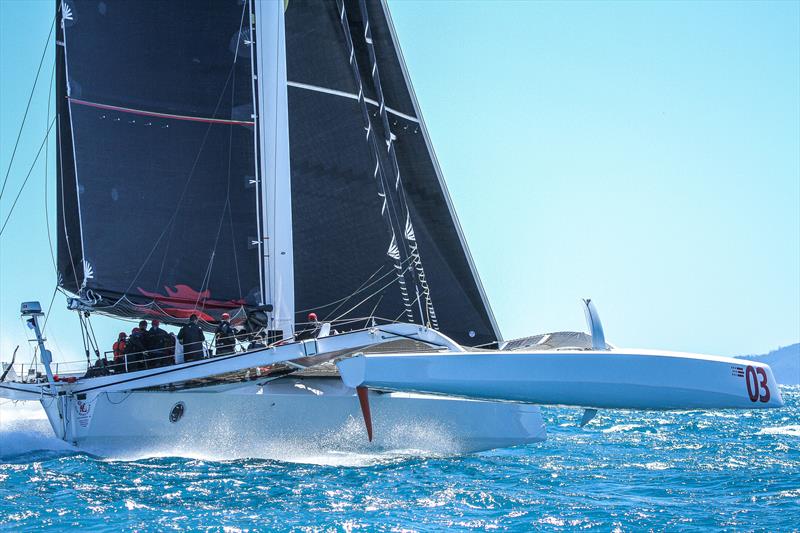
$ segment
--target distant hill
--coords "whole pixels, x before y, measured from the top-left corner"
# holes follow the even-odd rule
[[[763,355],[748,355],[740,357],[769,364],[772,369],[776,379],[781,385],[796,385],[800,384],[800,343],[780,348]]]

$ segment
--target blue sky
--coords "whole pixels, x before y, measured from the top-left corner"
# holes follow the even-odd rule
[[[800,341],[800,4],[796,2],[462,2],[394,0],[390,6],[419,100],[460,219],[504,337],[508,338],[561,329],[585,329],[579,298],[592,296],[599,308],[609,341],[621,345],[728,354],[756,353]],[[38,164],[0,243],[0,359],[9,360],[11,347],[25,342],[17,307],[22,299],[50,300],[55,284],[44,221],[44,164]],[[0,2],[0,179],[4,175],[52,17],[52,2]],[[0,209],[5,217],[46,129],[47,92],[36,93]],[[58,295],[48,333],[57,360],[82,357],[77,322]],[[95,323],[102,341],[110,345],[120,325],[103,318]],[[48,52],[40,81],[50,79],[53,54]],[[53,215],[54,171],[48,170]]]

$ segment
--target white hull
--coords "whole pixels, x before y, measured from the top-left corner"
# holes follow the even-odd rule
[[[337,363],[345,383],[350,386],[364,386],[381,390],[410,391],[490,400],[524,402],[542,405],[564,405],[594,408],[649,409],[757,409],[781,407],[783,403],[778,385],[768,365],[739,359],[706,355],[646,350],[616,350],[578,350],[523,352],[519,351],[471,352],[452,354],[382,354],[360,355]]]
[[[160,453],[177,448],[183,451],[211,452],[233,457],[262,456],[262,451],[271,447],[290,447],[309,451],[410,449],[446,453],[462,453],[543,441],[547,435],[538,407],[396,393],[388,394],[372,393],[370,398],[373,416],[374,440],[369,444],[356,393],[337,378],[285,378],[265,385],[221,386],[172,392],[161,391],[103,392],[80,401],[73,398],[65,401],[67,419],[65,440],[85,449],[152,449]],[[175,422],[170,421],[170,412],[179,401],[185,405],[182,417]],[[49,417],[59,416],[54,399],[41,401]]]

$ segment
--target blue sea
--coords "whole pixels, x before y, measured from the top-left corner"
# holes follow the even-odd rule
[[[565,409],[542,409],[549,426],[548,442],[470,455],[426,454],[414,449],[382,453],[344,451],[294,456],[290,446],[264,450],[258,458],[230,460],[185,452],[119,457],[111,449],[99,454],[79,453],[49,435],[49,427],[35,407],[0,405],[0,531],[80,528],[86,531],[198,530],[253,531],[276,530],[316,531],[567,530],[633,531],[644,530],[697,531],[712,529],[744,531],[800,531],[800,387],[783,388],[786,409],[757,412],[603,412],[586,428],[579,428],[580,411]]]

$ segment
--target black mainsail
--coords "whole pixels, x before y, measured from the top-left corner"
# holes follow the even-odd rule
[[[211,321],[223,311],[262,304],[259,247],[258,201],[255,173],[252,72],[249,46],[245,44],[249,27],[248,6],[237,0],[198,3],[189,0],[168,2],[66,1],[57,3],[61,25],[58,42],[59,158],[60,213],[59,262],[63,287],[108,313],[127,315],[160,315],[182,319],[195,310]]]
[[[352,327],[362,327],[370,316],[429,325],[467,345],[491,344],[500,338],[450,201],[400,52],[386,4],[378,0],[333,0],[316,2],[253,0],[146,2],[67,0],[59,3],[58,89],[59,103],[59,267],[62,287],[99,312],[132,316],[158,315],[175,322],[196,311],[211,322],[223,311],[256,309],[274,303],[274,317],[286,334],[312,310],[324,320],[351,320]]]

